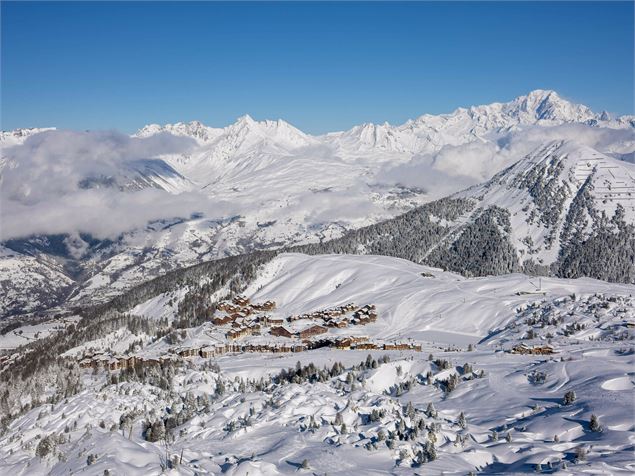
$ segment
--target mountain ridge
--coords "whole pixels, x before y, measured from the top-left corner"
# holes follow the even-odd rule
[[[151,148],[151,155],[116,161],[118,169],[86,175],[76,186],[83,192],[114,193],[119,197],[135,197],[137,192],[150,189],[165,192],[170,201],[187,200],[197,208],[148,222],[98,240],[88,230],[71,231],[62,241],[41,236],[30,236],[11,241],[13,251],[33,250],[22,259],[39,258],[38,265],[59,261],[51,271],[42,268],[42,275],[54,275],[66,266],[83,270],[71,296],[75,303],[107,299],[140,282],[179,267],[260,249],[278,248],[341,238],[347,231],[391,219],[441,197],[458,193],[454,198],[474,202],[474,219],[486,227],[501,244],[510,241],[503,272],[513,271],[533,260],[535,273],[548,273],[551,265],[559,259],[560,235],[568,247],[572,236],[589,235],[593,223],[600,222],[603,208],[615,217],[617,202],[623,202],[625,223],[630,224],[632,212],[625,195],[617,197],[620,187],[631,186],[633,172],[614,178],[603,168],[585,189],[590,199],[577,198],[577,212],[567,213],[583,183],[577,183],[589,175],[590,169],[567,167],[565,184],[555,168],[542,171],[555,174],[554,193],[567,193],[567,200],[554,209],[543,193],[548,181],[517,179],[526,182],[522,191],[514,184],[501,181],[499,193],[488,190],[481,184],[460,192],[466,185],[436,194],[425,186],[403,185],[390,174],[403,165],[409,178],[434,173],[425,183],[454,182],[455,173],[481,164],[470,183],[487,182],[491,173],[524,161],[526,152],[538,154],[544,147],[571,147],[571,152],[617,164],[620,170],[631,170],[625,162],[615,162],[611,156],[627,156],[635,151],[635,137],[630,116],[614,119],[566,101],[552,91],[539,90],[505,103],[456,109],[453,113],[437,116],[423,115],[400,126],[364,124],[342,132],[316,136],[306,134],[284,121],[256,121],[247,114],[226,128],[211,128],[196,121],[165,126],[149,125],[130,138],[133,151],[142,150],[141,141],[156,139],[159,145],[166,142],[162,134],[194,139],[196,146],[185,152],[165,152],[160,148]],[[585,128],[581,134],[601,136],[599,151],[575,140],[552,140],[563,133],[554,123]],[[505,213],[493,208],[512,184],[523,203],[510,212],[509,225],[515,233],[506,233],[501,224]],[[477,239],[476,225],[438,218],[447,225],[432,234],[451,247],[452,229]],[[27,291],[41,281],[36,275],[19,276],[21,255],[1,258]],[[448,265],[447,248],[427,249],[423,256],[413,251],[410,260],[433,259],[439,265]],[[495,253],[485,260],[455,271],[474,273],[496,272]],[[524,127],[539,138],[513,149]],[[29,244],[50,242],[67,245],[66,257],[51,248]],[[574,223],[573,214],[589,223],[583,231],[565,223]],[[16,133],[10,140],[24,141],[38,131]],[[66,296],[68,282],[60,279],[60,296]],[[583,250],[575,250],[565,261],[572,264]],[[125,137],[109,138],[106,144],[122,142]],[[472,159],[470,147],[483,149]],[[9,155],[21,144],[6,146]],[[15,170],[0,170],[3,178]],[[475,197],[479,194],[486,196],[482,204]],[[2,285],[12,292],[9,279]],[[455,154],[446,161],[446,150]]]

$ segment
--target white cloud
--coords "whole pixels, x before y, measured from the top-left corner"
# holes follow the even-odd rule
[[[3,150],[4,165],[0,182],[0,236],[3,240],[35,234],[70,233],[90,233],[99,238],[112,237],[153,220],[171,217],[188,217],[199,210],[202,198],[191,192],[175,196],[155,188],[128,193],[121,190],[127,179],[123,173],[129,163],[163,154],[185,152],[195,146],[195,142],[190,139],[163,134],[146,138],[132,138],[118,132],[91,132],[49,131],[28,137],[24,144]],[[98,180],[107,185],[101,188],[86,188],[86,179]],[[216,204],[215,209],[221,211],[223,204]]]
[[[631,160],[635,149],[635,132],[631,129],[614,129],[593,127],[580,124],[569,124],[551,127],[532,126],[496,137],[489,141],[476,141],[456,146],[447,145],[435,153],[418,155],[407,163],[396,166],[386,166],[377,174],[377,180],[384,183],[423,188],[433,197],[441,197],[489,179],[496,173],[512,163],[520,159],[545,143],[554,140],[567,140],[574,141],[620,159]]]

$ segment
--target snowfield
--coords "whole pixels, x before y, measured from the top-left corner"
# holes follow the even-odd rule
[[[346,350],[323,348],[297,353],[245,353],[181,358],[163,366],[123,370],[79,369],[80,392],[28,408],[9,423],[0,437],[0,474],[47,474],[142,475],[179,474],[277,475],[282,474],[376,475],[385,474],[595,474],[632,474],[635,470],[634,368],[635,286],[611,284],[590,279],[531,278],[521,274],[467,279],[455,274],[389,257],[369,256],[281,254],[262,267],[243,293],[254,302],[276,300],[277,308],[270,315],[284,317],[349,303],[377,305],[377,322],[328,332],[367,335],[371,340],[412,339],[422,344],[422,351]],[[142,342],[134,352],[157,358],[172,347],[165,338],[120,331],[85,343],[67,353],[69,365],[90,349],[121,352],[135,339]],[[156,321],[176,319],[178,304],[188,295],[185,288],[136,306],[134,312]],[[179,345],[203,345],[219,333],[209,321],[196,328],[185,329]],[[510,352],[522,344],[529,348],[549,345],[554,353],[541,355]]]

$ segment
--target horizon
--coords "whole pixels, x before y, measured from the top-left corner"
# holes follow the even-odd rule
[[[2,129],[49,127],[77,130],[119,130],[130,134],[146,125],[198,121],[208,126],[224,127],[245,114],[259,120],[281,119],[314,136],[347,129],[365,123],[398,125],[425,114],[448,114],[460,107],[506,102],[536,89],[553,90],[564,99],[615,115],[633,114],[633,4],[629,2],[590,2],[486,4],[460,3],[202,3],[143,3],[112,3],[2,2]],[[550,35],[533,35],[538,21]]]

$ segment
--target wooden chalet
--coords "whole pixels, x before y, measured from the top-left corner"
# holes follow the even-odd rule
[[[305,339],[316,335],[325,334],[328,330],[327,328],[320,325],[312,325],[298,332],[298,336],[302,339]]]
[[[511,349],[511,353],[518,354],[546,355],[553,354],[556,352],[552,346],[548,345],[529,346],[523,343],[520,344],[515,346]]]
[[[270,334],[276,336],[284,337],[288,338],[292,338],[294,335],[289,329],[283,326],[275,326],[270,329]]]
[[[216,316],[212,317],[211,322],[216,325],[224,325],[229,323],[232,322],[232,318],[228,315],[225,315],[221,316]]]
[[[369,342],[361,342],[357,344],[355,344],[353,348],[356,350],[375,350],[380,348],[379,345],[373,342],[367,341]]]
[[[247,306],[250,302],[250,300],[244,296],[240,295],[235,297],[234,297],[232,301],[234,304],[242,307]]]
[[[251,308],[256,311],[270,311],[275,309],[276,305],[275,301],[268,300],[263,303],[255,303],[250,305]]]

